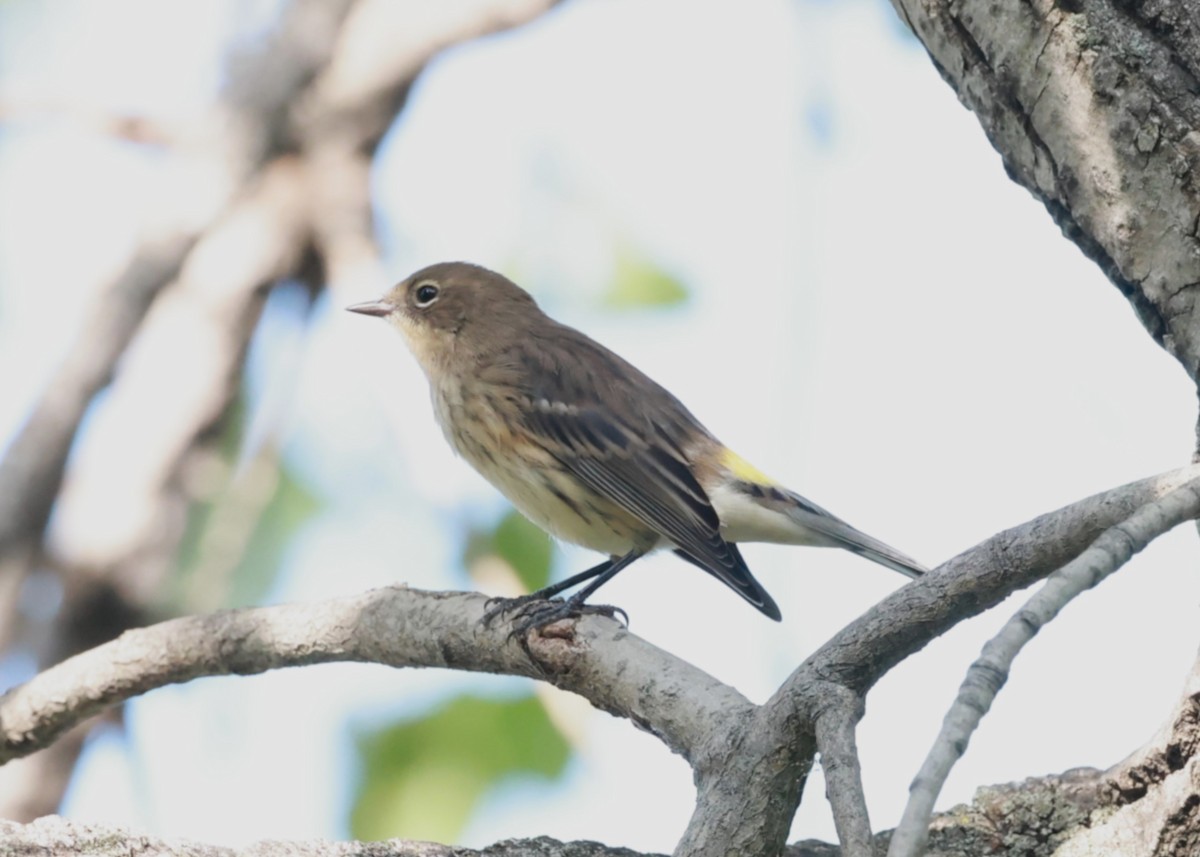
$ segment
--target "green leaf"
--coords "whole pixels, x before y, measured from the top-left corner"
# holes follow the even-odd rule
[[[614,276],[605,296],[605,303],[615,308],[664,307],[680,304],[688,298],[688,290],[681,280],[655,265],[642,255],[625,248],[618,248]]]
[[[570,745],[553,724],[540,700],[532,695],[513,700],[494,700],[465,695],[454,698],[427,715],[358,736],[356,743],[362,771],[351,813],[351,832],[355,839],[375,840],[396,837],[452,843],[460,835],[481,798],[506,777],[523,774],[549,779],[560,777],[570,757]]]
[[[179,552],[168,599],[175,612],[185,613],[258,603],[276,578],[284,552],[297,532],[321,507],[320,501],[302,485],[280,461],[273,448],[265,448],[230,481],[225,482],[210,499],[193,504]],[[228,481],[229,461],[222,456],[223,473],[213,475]]]
[[[282,563],[284,552],[302,526],[314,517],[321,508],[321,501],[296,480],[287,466],[278,464],[276,487],[268,503],[263,509],[232,579],[227,604],[233,607],[258,603],[273,583]]]
[[[509,510],[492,531],[476,529],[469,533],[463,563],[468,570],[480,559],[487,556],[497,556],[511,567],[527,590],[533,591],[544,587],[549,581],[553,552],[553,545],[548,535],[515,510]]]

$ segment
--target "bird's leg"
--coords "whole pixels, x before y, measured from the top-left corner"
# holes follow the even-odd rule
[[[484,625],[489,626],[498,615],[523,608],[534,602],[547,601],[570,588],[605,573],[619,558],[613,557],[595,566],[557,583],[549,585],[532,593],[510,598],[490,598],[486,604],[486,611],[482,619]]]
[[[525,637],[529,632],[566,618],[574,618],[586,614],[596,614],[614,618],[619,614],[628,624],[628,616],[621,608],[608,605],[590,605],[584,603],[587,597],[622,570],[644,555],[644,551],[635,549],[620,557],[610,560],[606,568],[591,569],[578,576],[580,582],[590,576],[595,576],[595,580],[565,601],[541,601],[524,605],[515,618],[511,636]]]

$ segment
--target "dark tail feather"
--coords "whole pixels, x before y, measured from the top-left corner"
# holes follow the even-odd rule
[[[736,564],[735,573],[731,575],[723,570],[719,573],[681,549],[675,549],[674,553],[712,575],[735,591],[765,615],[776,621],[781,621],[782,615],[780,609],[769,594],[753,576],[735,544],[727,543]]]
[[[855,530],[859,537],[881,546],[883,550],[856,542],[845,541],[841,543],[844,548],[913,579],[918,578],[927,573],[928,569],[914,560],[895,550]]]

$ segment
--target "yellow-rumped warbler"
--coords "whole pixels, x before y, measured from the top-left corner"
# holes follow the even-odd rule
[[[926,571],[920,564],[773,481],[721,444],[675,397],[629,363],[589,337],[546,316],[526,292],[498,273],[467,263],[441,263],[417,271],[377,301],[349,306],[350,311],[387,318],[401,333],[429,379],[437,420],[453,448],[537,525],[557,537],[610,555],[604,563],[523,598],[506,600],[487,617],[521,605],[514,633],[521,633],[582,612],[613,614],[615,608],[583,604],[585,599],[618,572],[649,552],[665,546],[722,581],[771,619],[781,619],[779,608],[751,573],[734,543],[749,541],[841,547],[914,578]],[[588,580],[593,581],[564,602],[544,600]]]

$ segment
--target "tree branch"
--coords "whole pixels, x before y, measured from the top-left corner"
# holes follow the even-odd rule
[[[1195,96],[1200,78],[1200,44],[1194,23],[1200,19],[1198,0],[1148,4],[1101,0],[1086,3],[1045,0],[997,5],[986,0],[891,0],[926,48],[939,72],[975,116],[1002,157],[1008,175],[1042,201],[1065,235],[1090,256],[1124,295],[1153,339],[1179,360],[1194,382],[1200,379],[1200,253],[1196,253],[1199,240],[1200,183],[1194,181],[1200,158],[1200,103]]]
[[[1105,530],[1124,520],[1141,507],[1200,477],[1200,465],[1194,465],[1097,494],[1008,530],[951,559],[927,575],[888,596],[842,630],[801,664],[756,714],[759,733],[754,739],[765,747],[776,747],[771,776],[746,777],[734,787],[741,802],[752,801],[777,808],[767,793],[792,795],[797,803],[816,747],[811,735],[819,713],[839,704],[838,697],[845,690],[861,698],[892,667],[961,621],[995,605],[1014,590],[1029,585],[1077,556]],[[684,841],[695,841],[701,834],[691,834],[692,829],[708,831],[712,822],[701,820],[699,805]]]
[[[1200,476],[1200,465],[1192,465],[1096,494],[998,534],[942,564],[932,572],[889,595],[825,643],[802,664],[779,689],[767,705],[788,707],[796,704],[791,700],[806,681],[825,680],[864,693],[894,666],[961,621],[978,614],[1056,570],[1087,548],[1103,531],[1123,521],[1144,505],[1154,502]]]
[[[1200,480],[1194,481],[1137,511],[1130,518],[1104,532],[1084,553],[1049,577],[1044,584],[984,647],[981,657],[972,664],[952,706],[945,717],[943,726],[911,787],[910,797],[889,849],[889,857],[913,857],[924,852],[933,806],[951,769],[966,750],[969,740],[1007,679],[1014,659],[1027,643],[1074,598],[1101,582],[1157,537],[1180,524],[1200,515]]]
[[[481,623],[485,598],[475,593],[436,593],[391,586],[331,602],[228,611],[178,619],[127,632],[119,638],[60,663],[0,697],[0,764],[45,747],[71,726],[102,709],[158,687],[203,676],[256,674],[274,668],[340,661],[370,662],[399,667],[436,667],[537,677],[584,696],[598,708],[632,720],[689,760],[713,733],[748,717],[753,708],[740,694],[698,669],[640,639],[610,620],[588,617],[573,625],[558,625],[530,638],[530,659],[503,625],[485,629]]]
[[[1179,770],[1186,761],[1200,752],[1200,655],[1198,655],[1187,678],[1180,701],[1162,728],[1146,745],[1106,773],[1107,787],[1115,804],[1126,804],[1141,799],[1151,788]]]
[[[562,842],[546,837],[523,840],[509,840],[478,850],[420,842],[394,839],[382,842],[353,842],[335,843],[323,840],[279,842],[267,841],[236,848],[173,840],[161,840],[135,834],[110,826],[78,824],[53,816],[25,825],[0,820],[0,835],[7,854],[35,854],[41,857],[73,857],[84,853],[94,857],[128,857],[132,854],[152,854],[161,857],[286,857],[662,857],[585,841]]]
[[[305,857],[663,857],[587,842],[561,843],[546,837],[500,842],[477,851],[432,843],[395,840],[368,843],[316,841],[259,842],[235,849],[177,840],[161,840],[113,826],[98,826],[48,816],[27,826],[0,821],[0,840],[12,853],[56,857],[76,857],[80,854],[110,857],[151,854],[161,857]],[[970,805],[959,806],[935,819],[930,842],[931,853],[944,857],[978,857],[983,854],[1019,854],[1036,857],[1068,857],[1053,849],[1091,831],[1089,825],[1112,813],[1097,806],[1096,797],[1100,771],[1078,769],[1063,775],[1032,779],[1020,783],[981,788]],[[841,857],[839,846],[811,839],[792,843],[782,850],[783,857]],[[1070,851],[1070,857],[1129,853],[1117,847],[1088,852]],[[760,854],[757,850],[709,853]],[[886,844],[887,832],[878,835],[877,843]],[[1159,852],[1172,855],[1192,852],[1179,850]]]
[[[0,697],[0,762],[41,748],[83,717],[153,688],[205,675],[250,674],[274,668],[332,661],[375,662],[395,666],[432,666],[530,676],[578,693],[602,709],[633,720],[686,758],[697,772],[697,808],[680,845],[680,854],[718,844],[764,852],[781,847],[819,741],[830,771],[830,796],[846,846],[868,854],[870,838],[853,741],[862,695],[879,675],[934,636],[1080,553],[1099,533],[1200,476],[1197,465],[1101,493],[1008,531],[970,550],[873,608],[805,662],[765,706],[753,706],[734,690],[606,620],[594,618],[553,626],[532,637],[528,657],[503,626],[489,629],[480,624],[485,599],[476,594],[423,592],[395,587],[323,604],[274,607],[179,619],[124,634],[121,638],[70,659]]]
[[[828,701],[817,714],[814,723],[816,743],[825,777],[827,797],[832,809],[836,828],[844,857],[870,857],[875,853],[871,828],[862,781],[855,732],[863,713],[863,699],[844,688],[832,687],[826,694]]]

